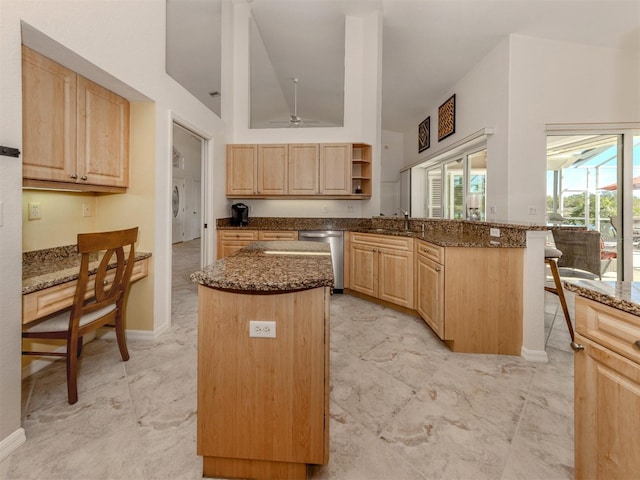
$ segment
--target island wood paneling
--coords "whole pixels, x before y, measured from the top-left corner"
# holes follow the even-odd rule
[[[329,289],[324,287],[295,292],[262,295],[237,293],[218,290],[199,285],[198,366],[198,454],[204,457],[204,476],[246,476],[267,478],[281,467],[287,470],[286,464],[320,464],[328,462],[329,322]],[[249,320],[267,320],[276,322],[276,338],[254,338],[249,336]],[[255,468],[265,470],[256,476]]]

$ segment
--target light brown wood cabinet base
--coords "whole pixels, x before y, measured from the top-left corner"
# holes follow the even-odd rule
[[[239,478],[244,479],[267,480],[271,479],[278,480],[297,480],[306,479],[307,473],[307,465],[303,463],[294,463],[244,459],[235,459],[212,457],[203,457],[203,476],[215,478]]]
[[[198,386],[197,453],[204,457],[203,472],[205,476],[232,478],[279,479],[306,479],[306,464],[326,464],[329,456],[329,305],[330,289],[326,287],[274,294],[229,292],[200,285],[198,296],[199,307],[198,324]],[[275,338],[250,337],[250,320],[275,321]]]

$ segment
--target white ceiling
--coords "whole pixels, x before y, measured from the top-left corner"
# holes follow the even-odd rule
[[[252,72],[252,112],[265,118],[289,118],[282,101],[287,101],[289,113],[293,113],[292,77],[299,77],[298,114],[304,118],[335,122],[335,110],[341,112],[342,79],[344,64],[344,15],[359,15],[379,8],[383,17],[382,129],[401,132],[415,129],[431,107],[440,103],[449,89],[506,36],[513,33],[589,45],[640,51],[640,0],[624,1],[606,0],[250,0],[249,4],[264,44],[261,68]],[[211,38],[219,24],[219,0],[167,0],[169,16],[172,3],[184,7],[175,21],[168,16],[168,64],[172,57],[176,58],[180,77],[169,73],[215,111],[207,92],[219,89],[219,73],[217,81],[202,72],[209,62],[219,62],[219,49]],[[217,14],[201,10],[217,4]]]

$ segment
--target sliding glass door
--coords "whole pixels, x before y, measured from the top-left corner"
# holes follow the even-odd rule
[[[575,276],[606,280],[631,280],[640,274],[640,190],[640,136],[624,132],[613,134],[569,134],[547,135],[547,221],[559,250],[567,249],[564,261],[570,264],[560,262],[566,276]],[[586,227],[590,234],[584,236],[571,228],[577,226]],[[571,232],[575,233],[573,240],[566,241]]]

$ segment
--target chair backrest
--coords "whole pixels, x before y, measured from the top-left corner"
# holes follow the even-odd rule
[[[599,231],[579,228],[561,227],[551,227],[556,248],[562,252],[562,256],[558,261],[558,266],[576,269],[586,271],[599,276],[601,269],[601,235]]]
[[[138,227],[116,231],[82,234],[78,234],[77,241],[78,252],[81,256],[81,265],[71,315],[71,321],[77,327],[79,321],[82,316],[105,308],[115,304],[119,308],[126,297],[135,260],[135,244],[138,234]],[[90,276],[95,273],[95,281],[92,283]]]

